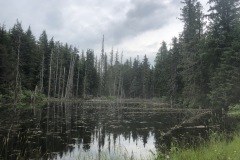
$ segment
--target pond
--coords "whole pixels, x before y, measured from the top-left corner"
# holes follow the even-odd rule
[[[168,144],[168,138],[164,139],[161,138],[161,133],[166,132],[171,128],[184,120],[191,113],[173,112],[167,110],[163,110],[156,106],[148,104],[133,103],[49,103],[40,107],[28,107],[24,109],[19,109],[15,110],[7,108],[1,108],[0,115],[0,159],[14,159],[18,158],[29,159],[37,159],[41,158],[46,159],[100,159],[106,157],[112,159],[116,157],[123,159],[126,157],[133,157],[136,159],[151,159],[156,151],[163,150]],[[205,130],[197,133],[196,135],[204,136]],[[177,135],[181,135],[179,132]]]

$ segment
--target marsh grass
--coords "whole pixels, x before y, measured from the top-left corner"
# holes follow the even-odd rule
[[[40,150],[33,149],[30,143],[31,143],[28,135],[29,133],[29,128],[26,132],[24,136],[20,133],[22,132],[16,132],[14,129],[14,125],[12,124],[8,130],[8,131],[7,135],[3,137],[1,142],[0,143],[0,160],[3,159],[17,159],[21,160],[25,159],[29,159],[29,157],[33,157],[39,159],[41,158],[41,150],[39,149]],[[16,149],[12,150],[12,146],[15,145],[16,147]]]
[[[228,116],[229,121],[226,123],[231,123],[233,124],[229,124],[234,128],[235,132],[233,133],[226,132],[218,133],[220,132],[215,132],[209,133],[209,138],[202,140],[201,141],[200,145],[180,148],[178,144],[174,143],[173,143],[171,148],[168,154],[157,153],[155,157],[156,160],[160,159],[181,160],[239,160],[240,158],[240,152],[239,147],[240,149],[240,126],[239,122],[240,118],[240,104],[235,104],[237,105],[231,106],[229,107]],[[168,157],[169,155],[169,158],[165,158]]]
[[[194,148],[179,149],[178,147],[172,147],[169,153],[169,158],[169,159],[174,160],[239,160],[240,158],[240,149],[239,151],[240,143],[240,136],[239,134],[235,134],[234,136],[230,138],[227,134],[223,134],[213,133],[210,137],[210,141],[207,142],[201,145],[200,147]],[[164,155],[160,153],[156,156],[155,160],[156,159],[163,159],[163,158],[168,156],[168,155]]]

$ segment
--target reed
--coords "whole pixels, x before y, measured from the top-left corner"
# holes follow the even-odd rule
[[[230,140],[227,134],[221,134],[215,133],[211,135],[210,140],[210,141],[205,143],[199,147],[195,148],[191,147],[186,149],[182,149],[177,147],[172,147],[169,153],[169,155],[165,155],[160,153],[159,152],[155,158],[156,160],[164,158],[174,160],[239,160],[240,158],[240,152],[238,148],[239,148],[240,144],[240,135],[236,133]]]

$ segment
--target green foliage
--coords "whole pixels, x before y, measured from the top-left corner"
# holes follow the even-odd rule
[[[35,102],[40,102],[46,99],[46,96],[44,94],[38,93],[35,95],[34,92],[33,92],[29,90],[23,90],[21,91],[23,92],[19,93],[19,99],[20,101],[18,102],[25,103],[33,103],[35,98]],[[14,92],[10,90],[8,92],[4,94],[0,94],[0,101],[4,104],[12,103],[12,102],[14,98]]]
[[[45,100],[46,98],[46,96],[44,94],[38,93],[35,95],[35,93],[30,90],[23,90],[20,96],[21,102],[24,103],[33,103],[35,98],[35,102],[39,102]]]
[[[29,90],[26,90],[22,91],[20,98],[22,102],[29,102],[30,103],[32,101],[33,97],[33,93]]]
[[[7,104],[12,102],[13,101],[14,93],[13,91],[9,90],[7,91],[5,91],[4,94],[1,94],[1,98],[0,99],[2,103]]]

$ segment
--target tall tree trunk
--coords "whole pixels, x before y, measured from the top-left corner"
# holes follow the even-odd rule
[[[16,71],[15,86],[14,95],[14,104],[16,105],[18,103],[19,99],[19,93],[21,90],[21,80],[19,68],[20,68],[20,47],[21,43],[20,40],[20,36],[17,38],[19,38],[18,41],[17,56],[17,60]]]
[[[73,82],[74,71],[75,59],[76,59],[74,54],[73,56],[72,54],[72,56],[69,69],[68,78],[66,88],[65,94],[65,98],[70,98],[72,92]]]
[[[109,93],[111,97],[113,94],[114,93],[112,93],[114,88],[113,83],[113,47],[112,50],[110,54],[110,69],[109,84]]]
[[[45,56],[44,58],[44,54],[43,52],[42,63],[41,71],[40,80],[40,92],[43,93],[43,85],[44,71],[44,62]]]
[[[103,68],[104,64],[104,57],[105,59],[104,54],[104,36],[103,34],[102,45],[101,58],[99,63],[100,65],[100,73],[99,71],[100,75],[100,88],[99,86],[100,90],[100,96],[102,96],[102,92],[104,88],[102,87],[104,87],[103,85],[104,83],[103,84],[103,79],[104,71],[103,70],[104,66]]]
[[[119,79],[118,86],[118,92],[117,96],[120,97],[120,96],[122,85],[121,86],[122,82],[121,83],[122,79],[122,67],[121,66],[122,66],[123,52],[122,50],[121,57],[121,64],[119,67],[119,73],[120,71],[119,76],[118,81]]]
[[[66,70],[64,66],[64,72],[63,70],[64,74],[63,72],[63,78],[62,89],[62,93],[61,98],[65,97],[64,96],[65,86],[65,70]]]
[[[58,70],[59,56],[59,49],[57,53],[58,54],[57,57],[56,72],[54,73],[56,73],[55,77],[54,90],[54,97],[56,97],[57,92],[57,88],[58,74]]]
[[[80,65],[79,63],[78,69],[77,82],[76,95],[77,99],[78,98],[79,86],[79,75],[80,69]]]
[[[83,97],[85,100],[86,96],[86,90],[87,84],[87,80],[86,67],[85,69],[85,73],[84,80],[84,84]]]
[[[61,90],[61,79],[63,82],[62,71],[62,61],[61,59],[61,63],[59,76],[58,89],[58,98],[62,97],[60,96]]]
[[[49,70],[49,74],[48,87],[48,100],[50,98],[51,84],[52,68],[51,65],[52,67],[52,60],[53,50],[51,50],[50,61]]]

